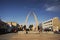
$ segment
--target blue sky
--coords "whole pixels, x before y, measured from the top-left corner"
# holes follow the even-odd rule
[[[26,17],[31,10],[34,11],[38,19],[39,23],[52,18],[55,17],[59,17],[60,19],[60,0],[0,0],[0,17],[3,21],[7,22],[11,21],[16,22],[20,24],[23,24],[25,22],[26,18]],[[29,23],[35,23],[33,16],[30,16],[28,22]]]

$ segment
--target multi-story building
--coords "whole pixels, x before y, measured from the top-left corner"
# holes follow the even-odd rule
[[[43,29],[48,28],[52,29],[51,28],[54,30],[52,31],[56,31],[60,30],[60,24],[59,26],[60,22],[58,17],[54,17],[56,18],[53,18],[42,23],[42,25]]]
[[[8,25],[13,26],[11,25],[16,26],[17,26],[17,23],[15,22],[7,22]]]
[[[5,22],[9,25],[8,30],[8,32],[18,32],[18,30],[19,24],[18,24],[15,22]]]

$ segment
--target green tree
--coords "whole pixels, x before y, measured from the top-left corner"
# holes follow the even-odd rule
[[[32,29],[33,25],[30,25],[29,27],[32,32]]]

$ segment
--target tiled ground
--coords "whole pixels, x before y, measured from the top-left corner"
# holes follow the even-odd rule
[[[41,34],[37,33],[31,33],[25,34],[21,32],[22,33],[14,33],[2,35],[0,35],[0,40],[60,40],[60,34],[47,33],[39,33]]]

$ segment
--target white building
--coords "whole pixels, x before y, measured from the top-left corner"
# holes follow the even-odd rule
[[[58,31],[60,27],[59,24],[59,19],[60,18],[57,17],[53,18],[42,23],[42,27],[43,29],[48,28],[52,28],[54,32],[55,31]]]

